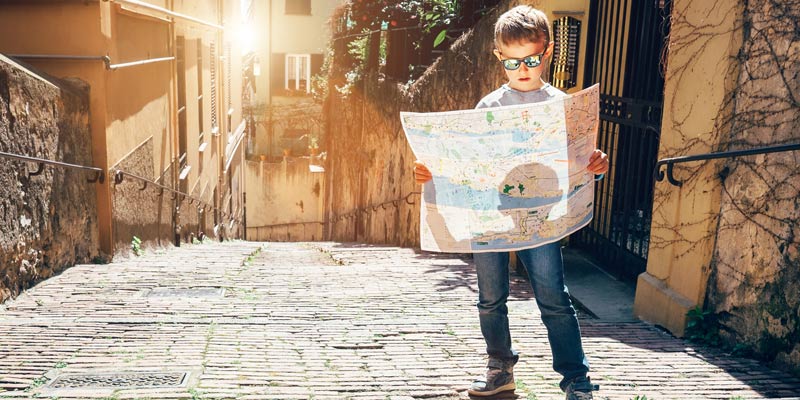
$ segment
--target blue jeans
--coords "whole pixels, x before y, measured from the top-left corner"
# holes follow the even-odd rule
[[[577,316],[571,302],[567,288],[564,283],[563,261],[559,242],[517,252],[518,256],[526,268],[542,320],[548,332],[548,338],[552,353],[554,370],[563,376],[562,389],[570,379],[587,375],[589,367],[588,361],[583,351]],[[479,299],[478,306],[481,330],[487,345],[488,356],[504,359],[517,359],[517,353],[512,349],[506,301],[509,295],[508,251],[498,253],[475,253],[473,257],[477,272],[479,291]]]

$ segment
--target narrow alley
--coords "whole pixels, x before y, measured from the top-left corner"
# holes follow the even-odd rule
[[[482,344],[475,307],[477,292],[471,261],[453,256],[416,253],[409,249],[328,243],[269,243],[231,242],[185,246],[121,260],[105,265],[79,265],[43,282],[0,307],[0,398],[227,399],[464,399],[469,382],[483,371]],[[580,312],[584,343],[593,368],[592,378],[601,386],[598,399],[719,399],[786,398],[800,395],[800,380],[747,359],[731,357],[716,350],[698,348],[642,322],[608,323]],[[512,336],[523,357],[515,369],[518,389],[512,399],[562,399],[557,376],[552,372],[547,339],[529,290],[521,277],[512,277]]]

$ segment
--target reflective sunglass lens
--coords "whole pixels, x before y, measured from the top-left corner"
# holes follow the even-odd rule
[[[519,68],[520,64],[520,60],[514,59],[505,59],[507,60],[503,60],[504,67],[509,70],[515,70]]]
[[[531,56],[527,57],[522,60],[526,65],[527,67],[532,68],[536,67],[541,64],[540,63],[540,58],[537,56]]]

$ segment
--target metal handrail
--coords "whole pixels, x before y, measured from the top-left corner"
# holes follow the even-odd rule
[[[370,206],[367,206],[363,208],[357,208],[347,213],[338,215],[334,214],[327,223],[335,223],[345,219],[355,218],[360,213],[367,213],[371,211],[376,211],[379,207],[385,210],[387,205],[390,204],[395,207],[398,207],[400,201],[404,201],[408,204],[413,205],[417,203],[410,201],[411,196],[416,194],[421,195],[421,192],[415,192],[409,192],[406,196],[393,200],[387,201]]]
[[[29,172],[29,176],[33,176],[41,174],[45,165],[55,166],[64,168],[75,169],[94,172],[95,174],[94,178],[87,179],[87,182],[92,183],[104,183],[105,177],[105,171],[100,168],[80,165],[44,159],[35,157],[26,156],[4,152],[0,152],[0,157],[21,161],[34,163],[38,163],[38,169],[34,172]]]
[[[79,61],[103,61],[104,65],[107,70],[114,70],[153,63],[176,60],[174,56],[145,59],[136,61],[113,64],[111,59],[108,55],[102,56],[69,55],[67,54],[6,54],[11,57],[26,60],[56,60]]]
[[[159,189],[161,195],[165,191],[172,193],[172,199],[177,199],[179,203],[188,198],[190,205],[195,202],[198,204],[203,206],[202,211],[211,210],[219,212],[221,216],[226,217],[234,217],[234,216],[196,197],[160,184],[152,180],[124,171],[118,169],[114,169],[114,181],[115,185],[123,182],[125,177],[126,176],[139,181],[144,185],[138,190],[145,190],[149,184]],[[241,219],[237,218],[229,218],[236,223],[241,223]]]
[[[800,150],[800,143],[794,144],[763,147],[752,149],[721,152],[687,156],[676,157],[663,159],[658,161],[654,169],[654,179],[661,182],[665,176],[664,171],[661,171],[661,166],[666,165],[666,176],[669,182],[676,186],[681,187],[683,182],[675,179],[673,175],[673,170],[674,164],[696,161],[735,157],[741,156]]]

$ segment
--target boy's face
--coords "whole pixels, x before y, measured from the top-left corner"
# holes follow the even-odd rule
[[[522,92],[540,89],[544,85],[541,76],[545,68],[545,63],[552,53],[553,49],[553,41],[546,44],[542,41],[532,42],[528,41],[518,42],[505,44],[501,44],[494,51],[495,56],[501,61],[501,66],[504,70],[509,80],[509,87]],[[503,60],[512,59],[516,59],[521,60],[529,56],[536,58],[541,55],[540,64],[535,67],[530,67],[524,62],[518,62],[519,65],[518,69],[510,70],[503,66]]]

